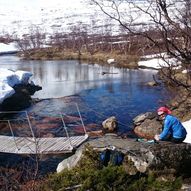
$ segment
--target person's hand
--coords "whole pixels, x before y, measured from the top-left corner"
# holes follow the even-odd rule
[[[157,133],[154,137],[155,140],[158,141],[160,140],[159,134],[158,136]]]

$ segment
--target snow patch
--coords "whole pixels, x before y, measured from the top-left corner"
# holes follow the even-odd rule
[[[18,50],[15,45],[15,43],[6,44],[2,43],[0,43],[0,53],[12,52],[13,51],[18,51]]]
[[[11,96],[15,93],[15,90],[13,88],[15,85],[20,84],[27,84],[29,83],[29,79],[31,78],[33,74],[31,72],[23,71],[19,70],[15,72],[8,69],[2,68],[0,68],[0,104],[7,98]]]
[[[15,90],[6,83],[4,82],[0,82],[0,104],[7,98],[11,96],[15,93]]]
[[[144,66],[145,67],[156,69],[161,69],[159,68],[165,67],[174,66],[174,70],[175,69],[178,67],[176,66],[180,67],[180,64],[177,59],[173,58],[170,58],[166,53],[162,53],[160,54],[156,54],[148,55],[141,58],[146,60],[140,61],[138,62],[138,66],[140,67]]]

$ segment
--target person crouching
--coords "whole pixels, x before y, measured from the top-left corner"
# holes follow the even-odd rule
[[[179,143],[183,142],[186,137],[187,133],[186,130],[180,121],[180,120],[175,117],[176,116],[171,115],[171,111],[166,107],[160,107],[157,111],[157,113],[160,119],[164,120],[164,124],[163,129],[161,133],[162,134],[156,134],[154,137],[155,140],[158,141],[170,141],[175,143]]]

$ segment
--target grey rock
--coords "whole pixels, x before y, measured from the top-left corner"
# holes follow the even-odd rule
[[[154,81],[151,81],[147,83],[147,85],[153,87],[151,86],[155,86],[160,85],[158,83]]]
[[[18,84],[13,87],[15,91],[15,92],[12,96],[5,99],[0,105],[0,110],[3,111],[18,111],[26,108],[30,106],[32,100],[31,95],[34,95],[35,92],[40,90],[43,88],[37,85],[31,84]]]
[[[136,139],[123,139],[119,137],[110,135],[106,136],[100,138],[88,141],[88,144],[94,148],[101,151],[104,148],[113,147],[120,151],[122,151],[125,155],[124,162],[123,160],[123,165],[126,171],[130,174],[136,174],[137,172],[146,173],[150,170],[164,171],[168,171],[183,173],[189,173],[191,170],[190,159],[191,161],[191,144],[187,144],[183,143],[179,144],[175,144],[170,142],[166,142],[162,141],[157,143],[141,142],[136,141]]]
[[[145,119],[141,124],[136,126],[134,129],[135,134],[139,136],[140,137],[149,139],[153,139],[154,137],[154,135],[159,134],[162,132],[162,126],[161,122],[160,122],[155,118],[153,119]]]
[[[117,120],[115,116],[111,116],[113,117],[110,117],[104,121],[103,120],[102,125],[104,129],[110,131],[108,132],[112,132],[116,130],[117,130],[118,125]]]
[[[56,170],[58,174],[59,173],[65,169],[71,169],[76,166],[78,162],[81,158],[83,154],[82,149],[80,149],[76,151],[75,154],[65,159],[61,162],[58,164],[58,165]]]
[[[152,119],[156,117],[156,114],[153,112],[145,112],[147,113],[143,113],[137,116],[133,119],[133,123],[136,125],[140,125],[145,119]]]

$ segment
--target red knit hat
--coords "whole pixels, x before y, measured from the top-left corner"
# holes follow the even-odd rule
[[[158,115],[160,115],[164,113],[167,114],[171,114],[172,112],[166,107],[160,107],[157,111]]]

